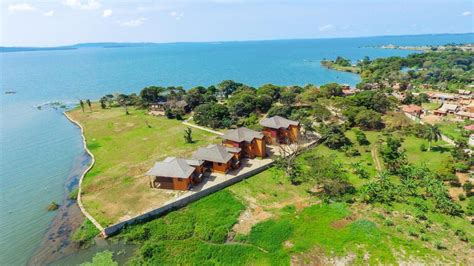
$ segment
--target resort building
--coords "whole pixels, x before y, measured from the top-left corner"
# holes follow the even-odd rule
[[[265,118],[260,121],[260,125],[264,127],[263,131],[262,131],[265,137],[266,142],[270,144],[279,143],[290,143],[294,142],[298,139],[300,132],[300,122],[294,121],[278,116],[274,116],[269,118]]]
[[[250,158],[260,157],[262,158],[266,157],[266,149],[265,136],[260,132],[255,131],[245,127],[241,127],[236,129],[230,130],[224,135],[222,136],[223,140],[222,144],[227,147],[240,148],[242,152],[242,156]]]
[[[172,157],[168,157],[164,160],[156,163],[146,174],[146,175],[154,178],[150,179],[150,183],[151,187],[164,189],[183,190],[189,190],[192,186],[201,182],[202,174],[202,168],[195,167],[190,165],[187,160],[179,158]],[[196,164],[200,164],[199,163],[196,159]]]
[[[454,114],[459,110],[459,106],[454,104],[450,104],[444,103],[441,107],[433,112],[436,115],[440,116],[444,116],[448,114]]]
[[[203,161],[203,170],[205,171],[210,170],[211,172],[226,173],[230,170],[240,167],[241,151],[240,147],[228,147],[221,145],[217,145],[213,144],[204,148],[200,148],[194,153],[193,158],[198,160]]]
[[[423,114],[423,108],[417,105],[411,104],[410,105],[406,105],[402,106],[402,111],[406,113],[410,114],[414,116],[419,117]]]

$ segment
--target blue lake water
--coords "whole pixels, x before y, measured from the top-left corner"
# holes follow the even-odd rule
[[[281,85],[321,84],[335,82],[355,85],[359,79],[357,75],[329,70],[321,67],[319,61],[324,58],[332,59],[339,55],[356,61],[367,55],[371,58],[394,56],[404,56],[413,52],[407,51],[366,48],[370,46],[391,44],[400,45],[429,45],[474,42],[474,34],[457,35],[435,35],[380,37],[340,39],[300,40],[246,42],[167,44],[143,47],[113,48],[87,48],[75,50],[4,53],[0,54],[0,148],[0,265],[24,265],[40,242],[54,215],[44,210],[51,201],[61,202],[66,192],[65,181],[72,170],[74,162],[84,154],[78,129],[66,120],[61,111],[50,108],[38,109],[34,107],[43,103],[57,101],[72,104],[77,103],[79,99],[96,99],[105,94],[116,92],[139,92],[141,88],[151,85],[179,85],[189,88],[193,86],[215,84],[225,79],[231,79],[255,86],[270,83]],[[16,91],[16,94],[4,94],[5,91]]]

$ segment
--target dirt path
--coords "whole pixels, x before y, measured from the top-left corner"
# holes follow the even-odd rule
[[[377,145],[373,145],[373,146],[371,150],[371,155],[375,164],[375,165],[377,172],[381,172],[382,170],[382,166],[379,158],[377,152]]]
[[[194,117],[190,117],[190,118],[182,122],[184,125],[198,129],[206,131],[221,136],[225,134],[221,132],[219,132],[205,127],[199,126],[188,122]]]

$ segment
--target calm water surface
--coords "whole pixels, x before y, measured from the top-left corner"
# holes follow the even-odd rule
[[[79,99],[96,99],[105,94],[115,92],[134,93],[149,85],[181,85],[187,87],[215,84],[226,78],[256,86],[268,83],[283,85],[323,84],[329,82],[356,84],[359,79],[356,75],[328,70],[321,67],[319,61],[325,58],[332,59],[339,55],[355,60],[368,56],[372,58],[392,56],[406,56],[410,51],[374,49],[365,46],[390,44],[405,45],[417,45],[473,42],[473,34],[459,35],[437,35],[340,39],[186,44],[165,44],[147,47],[119,48],[87,48],[75,50],[7,53],[0,54],[0,148],[0,251],[0,265],[22,265],[26,263],[40,241],[55,214],[44,210],[51,201],[61,202],[66,192],[65,181],[78,157],[84,154],[78,129],[66,120],[61,111],[50,108],[38,109],[34,107],[47,102],[58,101],[75,105]],[[15,91],[18,93],[6,95],[4,91]]]

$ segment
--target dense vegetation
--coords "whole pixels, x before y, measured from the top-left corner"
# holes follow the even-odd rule
[[[470,51],[466,51],[453,47],[453,48],[437,51],[436,50],[423,53],[415,53],[405,57],[397,57],[379,58],[371,61],[368,57],[356,63],[356,70],[346,69],[353,64],[348,59],[338,58],[333,61],[321,61],[323,65],[339,70],[348,71],[354,71],[360,73],[363,82],[358,84],[358,88],[364,89],[377,88],[389,88],[395,84],[400,84],[401,89],[406,89],[410,87],[418,87],[422,85],[428,88],[440,90],[455,91],[459,89],[463,89],[472,82],[472,76],[474,76],[474,52]]]

